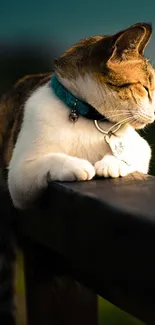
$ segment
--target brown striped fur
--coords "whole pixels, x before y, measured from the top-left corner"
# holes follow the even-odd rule
[[[61,57],[56,60],[55,65],[56,70],[61,77],[71,80],[75,79],[79,75],[83,77],[88,74],[100,84],[105,85],[117,92],[120,98],[120,99],[127,100],[133,97],[134,101],[136,102],[146,96],[146,91],[147,89],[151,102],[155,85],[154,71],[148,60],[143,57],[144,50],[150,39],[152,34],[152,29],[151,24],[142,23],[138,23],[116,34],[108,36],[100,36],[92,37],[81,40],[64,53]]]
[[[30,75],[26,76],[19,80],[13,87],[9,93],[3,96],[0,102],[0,167],[4,169],[7,167],[11,158],[13,149],[15,145],[17,138],[19,132],[21,127],[23,116],[23,107],[24,103],[29,96],[32,91],[33,91],[39,86],[47,82],[51,78],[51,73],[44,73],[46,74]]]

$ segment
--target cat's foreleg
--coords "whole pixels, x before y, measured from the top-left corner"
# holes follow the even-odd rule
[[[34,159],[26,159],[23,161],[17,161],[15,160],[10,164],[8,178],[8,182],[9,190],[15,206],[19,208],[25,207],[27,204],[37,198],[38,194],[48,185],[48,179],[55,181],[83,181],[92,179],[95,174],[95,170],[92,164],[86,160],[74,157],[59,153],[52,153],[39,158]]]

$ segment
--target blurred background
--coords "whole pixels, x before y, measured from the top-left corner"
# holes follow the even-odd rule
[[[52,70],[52,64],[55,57],[56,57],[78,40],[85,37],[114,33],[131,25],[137,22],[151,22],[155,28],[155,4],[154,0],[150,0],[144,3],[140,0],[133,0],[127,1],[121,0],[117,1],[91,0],[61,0],[57,1],[49,0],[39,1],[29,0],[24,1],[20,0],[9,1],[0,0],[1,7],[0,16],[0,94],[8,90],[14,82],[25,74],[47,72]],[[99,298],[99,325],[117,325],[137,325],[141,323],[100,298]],[[145,130],[142,134],[148,140],[152,147],[153,151],[153,156],[150,173],[155,175],[154,144],[155,128],[154,125]],[[145,51],[145,55],[150,58],[152,64],[155,59],[155,32],[154,32],[150,43]],[[19,293],[23,296],[23,288],[20,281],[18,287]]]

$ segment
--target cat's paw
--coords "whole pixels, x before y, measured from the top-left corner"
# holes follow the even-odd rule
[[[93,178],[95,174],[95,170],[93,166],[89,161],[82,159],[74,157],[68,156],[64,154],[54,153],[56,154],[50,154],[34,160],[29,160],[22,162],[20,167],[14,164],[9,170],[8,183],[10,194],[12,198],[14,204],[17,208],[22,209],[32,203],[36,201],[42,192],[48,185],[50,181],[84,181],[89,180]]]
[[[111,155],[106,155],[103,159],[95,163],[95,169],[96,175],[101,176],[106,178],[110,177],[115,178],[122,176],[122,177],[128,175],[131,171],[130,167],[124,162]]]
[[[89,180],[93,178],[95,174],[95,170],[93,166],[89,161],[82,159],[74,157],[67,157],[64,161],[61,168],[60,167],[58,162],[57,167],[56,166],[49,171],[49,176],[51,179],[55,179],[61,181],[73,181],[77,180],[80,181],[84,181]],[[58,171],[57,169],[58,166]]]

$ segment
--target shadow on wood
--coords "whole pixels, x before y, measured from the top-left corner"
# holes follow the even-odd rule
[[[25,276],[27,297],[28,321],[28,325],[79,325],[79,324],[84,325],[88,324],[91,325],[98,325],[97,296],[90,290],[80,284],[71,276],[69,271],[65,262],[59,255],[55,254],[47,249],[43,249],[42,246],[31,244],[28,240],[29,244],[23,248],[25,264]]]

